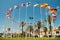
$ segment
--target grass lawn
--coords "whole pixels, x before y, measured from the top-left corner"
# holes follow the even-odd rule
[[[60,40],[60,38],[0,38],[0,40]]]

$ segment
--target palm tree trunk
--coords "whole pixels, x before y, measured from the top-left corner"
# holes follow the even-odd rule
[[[23,32],[23,24],[22,26],[22,34]]]
[[[50,22],[50,33],[52,37],[52,27]]]
[[[45,36],[47,36],[46,32],[45,31]]]
[[[23,36],[23,24],[22,26],[22,38]]]
[[[41,33],[41,30],[39,34],[39,38]],[[40,30],[40,29],[39,29]]]
[[[38,27],[39,32],[40,31],[40,27]],[[39,34],[39,38],[41,33],[41,31]]]

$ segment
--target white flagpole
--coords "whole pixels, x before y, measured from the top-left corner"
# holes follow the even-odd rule
[[[42,11],[40,6],[40,12],[41,18],[40,16],[41,20],[41,24],[42,22]],[[42,28],[42,25],[41,26]],[[41,30],[41,29],[40,28],[40,30]],[[41,33],[40,32],[40,34],[41,34]]]
[[[5,38],[6,30],[6,19],[7,17],[5,15],[4,26],[4,36]]]
[[[26,8],[26,13],[25,18],[26,26],[27,28],[27,23],[29,25],[27,21],[27,5]],[[27,35],[26,36],[27,38]]]
[[[27,27],[27,22],[28,24],[27,19],[27,6],[26,8],[26,12],[25,19],[26,25]]]
[[[47,11],[47,6],[46,8],[46,21],[48,16]],[[47,25],[48,28],[48,20],[46,25]]]
[[[41,6],[40,9],[41,21],[42,23],[42,15]]]
[[[21,6],[19,9],[19,18],[18,18],[20,24],[20,13],[22,12],[20,12]],[[19,28],[20,26],[20,25],[19,23]]]
[[[54,26],[53,18],[51,16],[52,20],[51,22],[52,28],[52,34],[53,32],[54,28],[53,30]]]
[[[35,20],[34,14],[34,10],[35,12],[34,7],[33,5],[33,26],[35,22],[34,18]]]
[[[19,11],[19,16],[18,21],[19,19],[19,25],[18,23],[19,27],[17,28],[20,28],[20,15],[21,11],[20,13],[21,8],[20,6]],[[20,30],[19,29],[19,31],[20,31]],[[18,35],[18,37],[19,37],[19,36]]]
[[[35,13],[34,6],[33,7],[33,29],[34,27],[35,22],[35,18],[34,13]],[[33,32],[32,33],[33,35]]]
[[[14,11],[15,9],[13,9],[13,14],[12,15],[13,15],[13,17],[12,20],[14,20]],[[13,28],[12,29],[14,29],[14,22],[12,21]],[[13,30],[13,33],[14,33],[14,30]],[[14,35],[12,34],[12,35]]]

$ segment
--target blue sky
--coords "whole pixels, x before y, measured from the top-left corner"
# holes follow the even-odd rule
[[[0,32],[3,32],[4,26],[4,20],[6,23],[7,28],[9,26],[15,30],[20,29],[22,28],[20,27],[19,29],[18,24],[14,23],[13,25],[12,21],[7,19],[6,17],[6,13],[7,9],[12,8],[15,6],[13,5],[18,5],[18,6],[22,3],[31,2],[31,4],[27,9],[27,16],[28,14],[27,18],[27,22],[33,22],[36,21],[34,22],[39,21],[41,20],[40,10],[40,7],[38,6],[34,8],[34,18],[35,16],[34,20],[30,20],[29,17],[32,16],[33,16],[33,6],[35,2],[36,4],[36,2],[40,4],[44,3],[48,3],[48,5],[54,7],[52,8],[57,8],[57,5],[59,7],[57,13],[56,12],[57,16],[56,21],[55,20],[54,26],[56,27],[60,24],[59,20],[60,20],[59,16],[60,18],[60,0],[0,0]],[[20,11],[21,9],[20,14],[20,21],[25,21],[26,16],[25,18],[26,12],[26,7],[21,7]],[[18,21],[19,15],[19,9],[15,9],[17,10],[14,10],[14,18],[18,23],[19,19]],[[46,8],[42,9],[41,9],[43,16],[42,14],[42,19],[45,20],[46,18]],[[12,17],[13,12],[11,12],[10,16],[11,15],[12,18],[13,16]],[[5,20],[6,18],[6,22]],[[23,27],[25,28],[27,27]],[[48,12],[48,14],[49,14],[49,13]],[[25,30],[26,29],[24,29],[24,30]]]

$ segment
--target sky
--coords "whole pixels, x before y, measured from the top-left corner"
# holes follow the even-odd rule
[[[24,3],[31,2],[31,4],[28,8],[27,6],[27,20],[26,19],[26,6],[20,8],[13,11],[15,12],[12,11],[10,14],[13,19],[13,16],[12,15],[14,14],[14,20],[16,20],[16,22],[21,22],[26,20],[27,22],[32,22],[33,23],[41,20],[40,10],[42,13],[42,20],[44,21],[46,18],[46,11],[48,15],[49,13],[50,12],[45,10],[47,9],[45,8],[40,9],[40,6],[34,7],[32,6],[36,3],[41,4],[46,3],[50,6],[54,7],[53,8],[57,8],[57,10],[59,11],[56,12],[57,16],[57,17],[54,23],[54,27],[58,27],[59,23],[60,24],[59,20],[60,22],[60,20],[59,16],[60,18],[60,0],[0,0],[0,33],[4,31],[5,24],[7,28],[10,27],[12,32],[13,29],[13,31],[20,30],[22,28],[20,27],[19,26],[19,25],[15,23],[13,23],[10,19],[9,21],[7,17],[6,16],[6,11],[10,8],[14,8],[14,5],[20,6],[21,3]],[[34,20],[30,20],[29,17],[32,17],[33,15],[34,12]],[[24,27],[24,31],[26,28],[28,27]],[[45,23],[44,23],[45,25],[47,24]],[[59,8],[58,8],[56,7],[59,7]],[[18,10],[20,9],[20,11]],[[20,17],[19,16],[20,13]],[[20,18],[20,20],[18,19]],[[34,8],[34,9],[33,10],[33,8]]]

